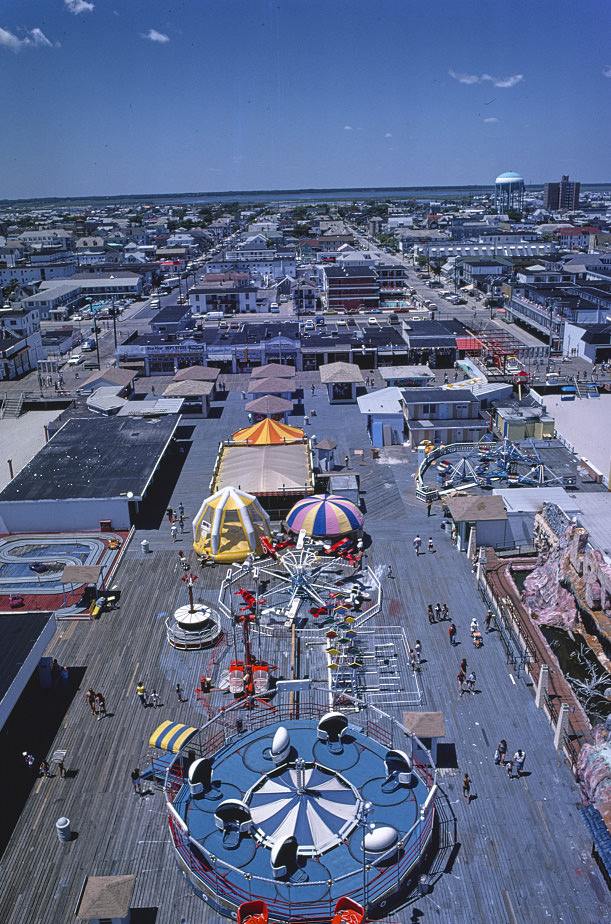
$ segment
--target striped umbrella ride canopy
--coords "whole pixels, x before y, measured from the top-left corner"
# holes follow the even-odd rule
[[[298,759],[294,766],[288,766],[276,772],[263,776],[247,794],[245,800],[249,805],[252,819],[260,834],[266,838],[268,844],[275,844],[288,836],[295,836],[301,853],[315,855],[323,852],[338,844],[357,826],[361,802],[357,793],[348,781],[332,771]]]
[[[297,533],[303,528],[309,536],[324,537],[340,536],[363,527],[363,517],[359,509],[350,501],[338,495],[332,494],[325,495],[313,495],[297,502],[288,514],[286,522],[290,530]]]

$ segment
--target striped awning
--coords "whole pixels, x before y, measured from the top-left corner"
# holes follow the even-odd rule
[[[166,720],[154,732],[150,738],[149,745],[158,749],[178,753],[184,744],[190,740],[197,732],[197,728]]]

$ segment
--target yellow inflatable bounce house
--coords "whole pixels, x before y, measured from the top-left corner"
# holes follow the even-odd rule
[[[209,555],[216,562],[237,562],[245,560],[249,554],[266,554],[260,540],[261,536],[271,537],[271,529],[269,517],[254,496],[233,487],[229,486],[207,498],[203,503],[193,521],[194,549],[198,555]]]

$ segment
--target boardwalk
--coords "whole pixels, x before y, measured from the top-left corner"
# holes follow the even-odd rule
[[[409,643],[421,640],[423,710],[444,712],[447,737],[440,751],[439,850],[430,869],[434,890],[388,915],[392,922],[434,921],[440,924],[537,924],[549,921],[582,924],[611,922],[609,892],[590,855],[591,843],[578,812],[580,797],[565,761],[554,751],[552,731],[543,712],[535,708],[531,683],[510,673],[497,634],[484,635],[484,648],[475,651],[469,640],[469,624],[474,614],[483,625],[484,610],[469,563],[441,529],[438,509],[430,519],[413,494],[414,455],[400,447],[382,451],[380,460],[372,459],[362,421],[356,408],[330,409],[321,390],[305,404],[318,410],[309,429],[338,442],[338,460],[347,453],[361,480],[366,508],[366,528],[371,538],[366,561],[383,582],[383,611],[366,628],[401,626]],[[174,922],[221,924],[181,878],[170,851],[163,798],[150,787],[141,797],[132,792],[129,771],[145,765],[149,734],[166,717],[196,725],[205,722],[206,708],[194,695],[201,675],[212,669],[209,653],[177,652],[166,643],[164,617],[187,599],[177,549],[189,554],[190,537],[173,544],[163,514],[157,527],[137,532],[114,579],[122,591],[120,609],[87,624],[62,623],[48,653],[70,667],[70,682],[42,699],[34,681],[4,735],[3,796],[8,802],[22,796],[21,812],[0,862],[0,921],[4,924],[58,924],[72,920],[85,875],[136,874],[133,908],[148,910],[136,919],[147,924]],[[184,422],[194,428],[178,478],[167,503],[185,505],[188,525],[206,492],[218,441],[245,423],[240,393],[230,393],[220,415],[208,421]],[[27,748],[39,759],[60,747],[67,749],[68,778],[30,779],[20,752]],[[527,752],[525,776],[513,780],[492,761],[498,739],[506,737],[511,755],[519,746]],[[450,647],[446,622],[429,626],[426,605],[446,601],[458,629],[458,647]],[[458,696],[456,677],[463,656],[477,673],[476,693]],[[200,571],[195,595],[215,600],[221,568]],[[83,696],[89,686],[105,694],[109,716],[99,721],[92,717]],[[138,679],[160,693],[161,707],[143,709],[134,692]],[[78,836],[69,843],[58,842],[54,822],[65,814]],[[288,670],[286,641],[279,635],[273,654],[282,674]],[[432,535],[436,552],[415,554],[411,539],[418,532],[426,543]],[[468,771],[476,797],[469,805],[462,796],[460,780]],[[149,538],[152,554],[142,555],[141,538]],[[175,683],[183,685],[187,702],[178,702]]]

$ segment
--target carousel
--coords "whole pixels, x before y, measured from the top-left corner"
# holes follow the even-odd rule
[[[347,703],[343,711],[330,709],[326,690],[277,693],[272,711],[260,707],[253,696],[246,709],[243,702],[234,703],[191,737],[168,766],[164,785],[169,826],[176,860],[187,879],[209,906],[225,916],[245,921],[311,922],[352,921],[360,908],[362,917],[390,913],[421,874],[431,842],[435,818],[436,770],[427,747],[392,717],[364,703]]]

